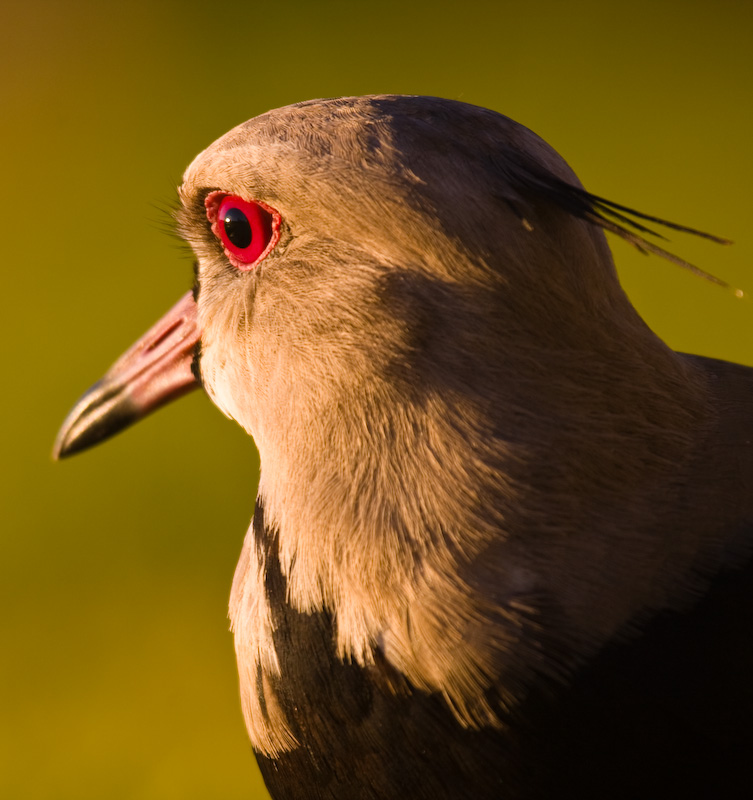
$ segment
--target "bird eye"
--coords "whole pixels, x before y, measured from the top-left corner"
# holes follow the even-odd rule
[[[260,201],[247,201],[240,197],[220,192],[213,192],[204,200],[213,233],[218,237],[229,260],[238,270],[247,271],[254,269],[271,251],[278,242],[281,218],[278,212]]]

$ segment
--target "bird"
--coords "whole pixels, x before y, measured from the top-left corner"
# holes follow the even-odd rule
[[[605,230],[722,283],[653,243],[656,226],[713,237],[622,206],[588,192],[562,158],[532,131],[493,110],[431,96],[375,95],[307,101],[271,111],[233,128],[196,157],[179,186],[178,229],[195,254],[195,286],[74,405],[60,432],[54,454],[62,458],[104,440],[174,398],[199,387],[255,440],[262,466],[257,501],[233,581],[229,612],[238,664],[241,704],[251,744],[272,798],[458,799],[749,797],[753,788],[751,671],[753,667],[753,370],[738,364],[673,351],[645,324],[619,284]]]

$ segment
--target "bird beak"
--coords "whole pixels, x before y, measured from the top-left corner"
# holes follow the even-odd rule
[[[166,403],[183,395],[200,385],[192,367],[200,335],[197,319],[197,308],[190,291],[119,359],[108,371],[104,377],[90,388],[72,409],[61,427],[54,446],[53,457],[59,459],[83,450],[112,436]]]

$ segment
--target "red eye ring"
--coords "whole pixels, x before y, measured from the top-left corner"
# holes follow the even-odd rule
[[[252,271],[272,250],[279,240],[281,217],[277,211],[261,201],[250,201],[222,191],[213,191],[205,198],[205,207],[212,231],[222,244],[225,254],[233,266],[242,271]]]

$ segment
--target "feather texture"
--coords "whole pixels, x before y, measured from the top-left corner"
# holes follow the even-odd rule
[[[271,792],[275,798],[536,798],[749,796],[752,692],[750,554],[753,539],[753,370],[674,352],[649,331],[619,286],[604,230],[725,285],[650,241],[654,225],[725,241],[627,208],[587,192],[563,160],[533,132],[492,111],[438,98],[381,96],[314,101],[272,111],[235,128],[200,154],[184,175],[178,224],[197,257],[196,291],[175,307],[202,336],[193,367],[213,402],[254,437],[263,464],[257,508],[233,582],[230,608],[247,729]],[[279,241],[254,268],[236,268],[206,211],[227,194],[279,214]],[[171,321],[164,348],[177,336],[183,355],[194,341]],[[80,406],[98,409],[105,391]],[[77,443],[62,432],[62,454]],[[76,418],[68,430],[87,431]]]

